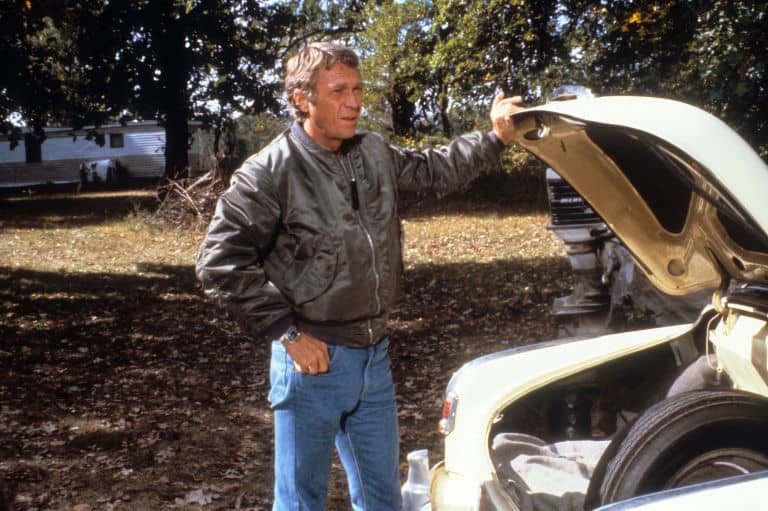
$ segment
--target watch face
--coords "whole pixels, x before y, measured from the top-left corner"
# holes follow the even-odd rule
[[[300,333],[296,327],[292,326],[282,335],[280,340],[284,343],[292,343],[296,341],[300,337]]]

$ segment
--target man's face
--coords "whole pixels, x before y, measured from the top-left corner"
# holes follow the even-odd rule
[[[338,150],[343,141],[354,136],[361,111],[363,91],[363,86],[359,71],[340,63],[336,63],[328,69],[319,69],[314,102],[310,102],[308,98],[299,92],[294,92],[296,102],[301,110],[308,113],[308,118],[304,121],[303,126],[308,135],[318,144],[333,151]]]

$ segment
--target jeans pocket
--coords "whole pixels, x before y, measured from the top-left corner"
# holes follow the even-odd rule
[[[328,353],[329,361],[329,369],[333,365],[339,354],[340,347],[338,345],[326,343]]]
[[[389,351],[390,341],[388,337],[383,337],[378,343],[375,347],[374,358],[374,364],[388,359]]]
[[[293,362],[291,358],[280,341],[273,341],[271,348],[270,379],[270,388],[268,400],[272,408],[275,409],[286,403],[290,395],[293,384]]]

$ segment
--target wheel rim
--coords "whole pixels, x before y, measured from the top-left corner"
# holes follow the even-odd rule
[[[667,482],[665,489],[673,488],[737,475],[745,474],[768,468],[768,457],[761,453],[745,448],[731,448],[729,449],[718,449],[704,453],[694,458],[684,466],[673,474]]]

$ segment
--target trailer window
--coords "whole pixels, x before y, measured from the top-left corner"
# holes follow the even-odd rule
[[[108,136],[110,136],[110,148],[120,148],[124,147],[124,137],[122,133],[112,133]]]

